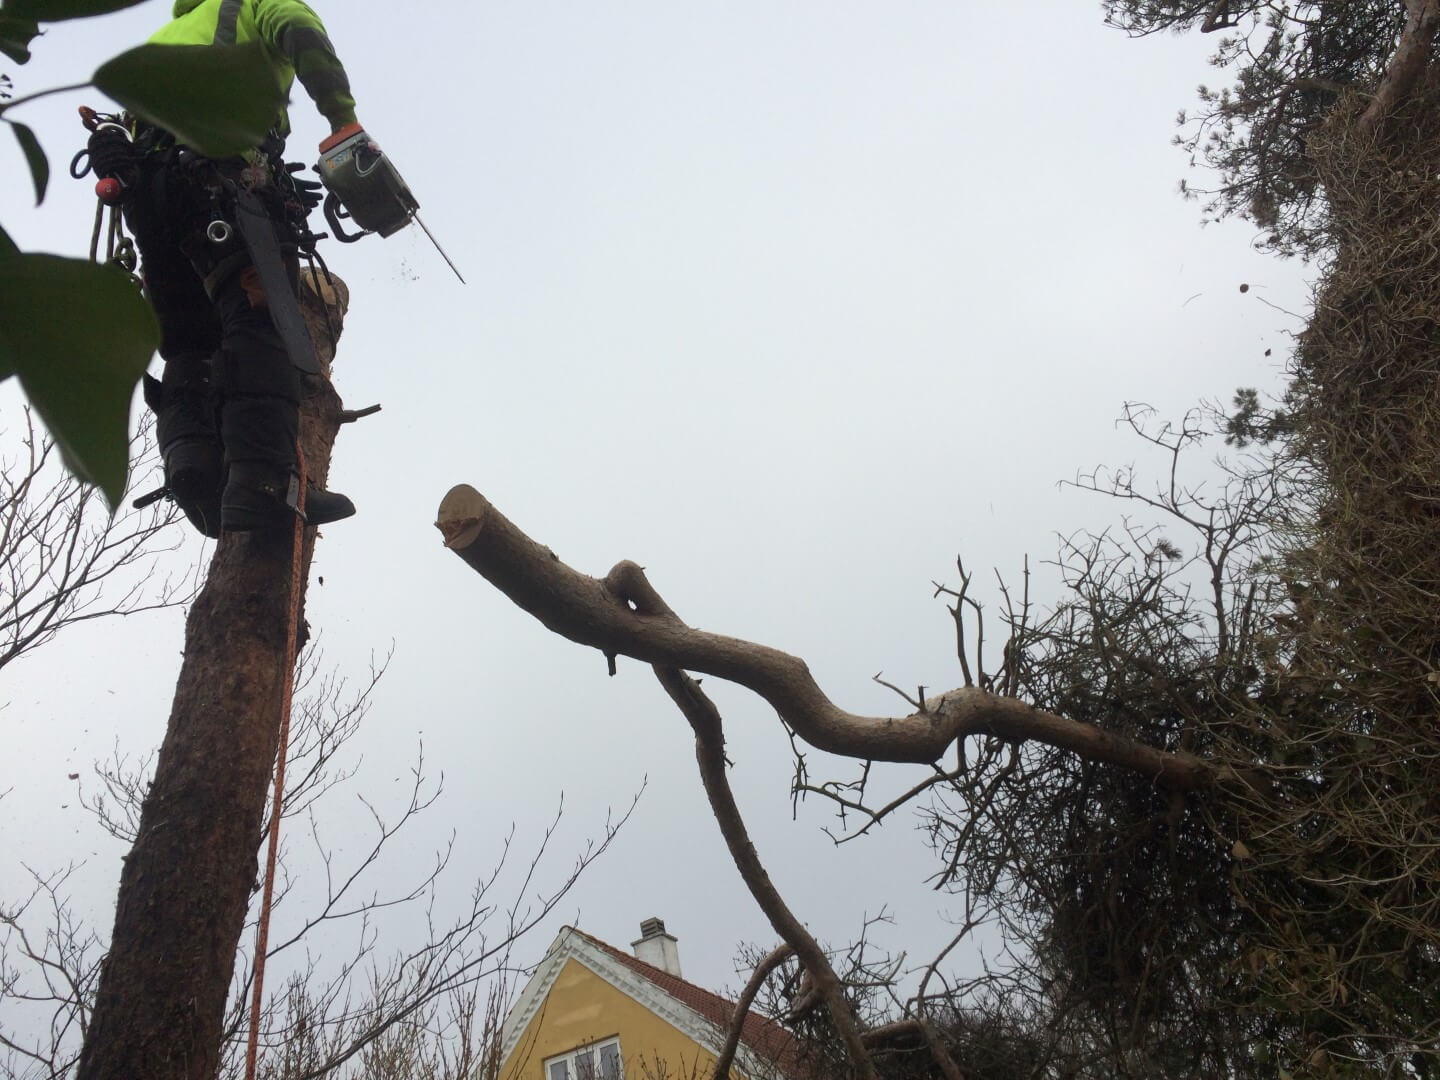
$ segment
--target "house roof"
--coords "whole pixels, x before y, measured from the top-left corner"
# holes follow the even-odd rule
[[[526,1025],[537,1013],[566,960],[575,959],[701,1044],[719,1050],[735,1010],[734,1002],[646,962],[580,930],[569,926],[562,928],[507,1017],[502,1032],[503,1055],[508,1059]],[[777,1022],[752,1010],[743,1021],[737,1066],[749,1075],[755,1075],[758,1066],[774,1063],[788,1077],[802,1074],[796,1066],[797,1045],[793,1036]]]

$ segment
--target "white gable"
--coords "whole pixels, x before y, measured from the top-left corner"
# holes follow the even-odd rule
[[[543,1005],[566,962],[575,960],[606,982],[670,1024],[700,1046],[717,1055],[722,1047],[725,1032],[692,1008],[620,961],[585,935],[565,926],[558,934],[506,1017],[501,1029],[502,1067],[507,1063],[521,1036]],[[742,1042],[736,1056],[736,1066],[749,1077],[764,1076],[767,1065]]]

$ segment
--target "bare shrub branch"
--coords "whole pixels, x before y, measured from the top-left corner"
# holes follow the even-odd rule
[[[188,603],[199,586],[193,575],[169,576],[160,571],[165,555],[177,549],[184,536],[176,529],[166,538],[162,532],[180,517],[177,508],[165,501],[138,511],[127,506],[111,518],[96,490],[74,478],[59,462],[57,449],[36,425],[27,406],[19,430],[5,433],[8,445],[0,453],[0,637],[0,669],[46,643],[67,627],[110,616],[127,616]],[[144,422],[131,447],[132,458],[139,459],[126,499],[154,473],[153,422]]]

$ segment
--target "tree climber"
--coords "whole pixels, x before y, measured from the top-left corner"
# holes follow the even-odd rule
[[[296,179],[281,157],[290,122],[282,107],[265,143],[241,157],[219,160],[200,156],[164,130],[140,123],[131,143],[120,126],[100,123],[90,141],[91,163],[99,175],[119,178],[125,186],[124,215],[140,251],[145,288],[162,328],[163,378],[145,377],[145,399],[155,412],[168,489],[194,525],[208,536],[291,525],[298,507],[297,437],[303,373],[319,374],[297,300],[298,248],[308,210],[318,203],[318,184]],[[152,44],[202,46],[260,42],[282,88],[288,90],[297,76],[334,132],[358,127],[348,80],[317,14],[299,0],[174,0],[173,19],[150,38]],[[303,504],[306,521],[316,526],[351,516],[356,509],[346,496],[309,487]]]

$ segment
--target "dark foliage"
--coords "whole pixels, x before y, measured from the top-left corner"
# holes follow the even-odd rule
[[[1211,63],[1224,74],[1225,86],[1200,86],[1198,108],[1181,114],[1179,144],[1198,162],[1212,169],[1218,183],[1186,190],[1204,199],[1207,217],[1245,216],[1267,231],[1268,242],[1279,252],[1314,256],[1328,252],[1324,183],[1307,145],[1341,98],[1363,98],[1372,91],[1386,69],[1405,18],[1404,4],[1392,0],[1323,0],[1316,2],[1105,0],[1106,22],[1137,36],[1161,32],[1203,31],[1217,36]]]

